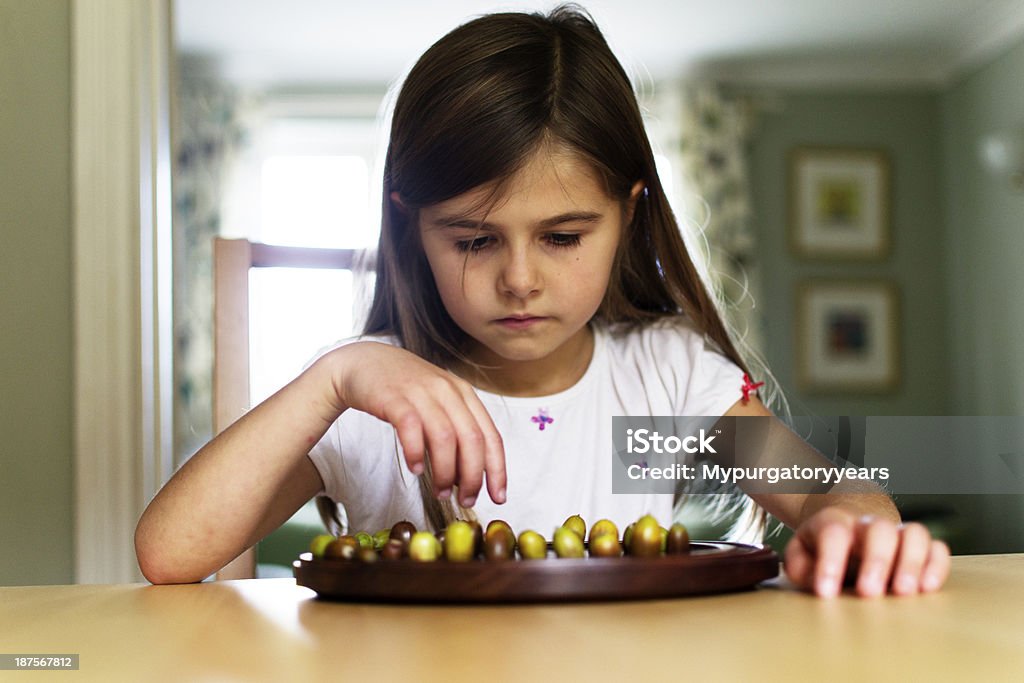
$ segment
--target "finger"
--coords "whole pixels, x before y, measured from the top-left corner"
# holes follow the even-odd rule
[[[850,528],[837,523],[827,523],[819,528],[813,550],[815,563],[814,578],[814,590],[820,597],[833,597],[839,593],[853,541],[853,534]]]
[[[892,592],[897,595],[907,595],[917,593],[920,586],[920,580],[924,566],[931,549],[931,538],[927,528],[918,523],[909,523],[902,528],[899,552],[892,580]]]
[[[450,496],[456,477],[456,460],[457,432],[446,410],[433,398],[428,397],[415,403],[421,417],[428,455],[430,461],[435,494],[444,500]]]
[[[890,520],[876,519],[860,524],[858,529],[860,565],[856,586],[857,593],[866,597],[878,596],[885,593],[899,545],[900,535],[896,524]]]
[[[465,391],[470,385],[453,376],[447,375],[438,378],[437,382],[432,386],[432,396],[446,414],[453,427],[455,440],[454,453],[456,468],[454,479],[459,489],[459,503],[464,507],[472,507],[475,503],[483,482],[486,441],[476,416],[467,405]]]
[[[420,475],[424,470],[425,446],[422,421],[413,405],[404,399],[388,403],[381,417],[395,428],[409,470],[415,475]]]
[[[507,476],[505,466],[505,457],[502,439],[489,414],[471,387],[467,383],[466,390],[469,394],[464,394],[466,406],[474,417],[484,439],[483,465],[486,476],[487,491],[492,501],[498,504],[504,503],[506,499]]]
[[[787,544],[785,550],[784,568],[787,575],[794,585],[805,590],[812,590],[813,568],[813,558],[798,536],[793,536]]]
[[[473,507],[483,482],[485,442],[483,433],[479,427],[476,418],[460,397],[456,396],[449,405],[449,416],[456,431],[456,451],[457,471],[456,476],[459,489],[460,504],[464,507]]]
[[[949,575],[951,564],[950,550],[946,543],[938,540],[932,540],[928,561],[922,576],[921,587],[924,592],[932,592],[938,590],[945,582]]]

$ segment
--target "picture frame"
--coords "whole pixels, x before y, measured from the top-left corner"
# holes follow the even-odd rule
[[[801,258],[832,260],[878,260],[888,256],[890,248],[890,166],[888,157],[881,149],[804,147],[795,148],[790,156],[789,175],[789,240],[791,251]]]
[[[798,282],[796,298],[796,373],[798,388],[809,393],[886,393],[894,391],[900,383],[900,311],[898,289],[893,282],[886,280],[833,280],[815,279]]]

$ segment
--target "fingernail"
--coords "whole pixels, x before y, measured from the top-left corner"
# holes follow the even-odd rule
[[[446,488],[438,493],[438,498],[444,500],[450,498],[451,492],[451,488]]]
[[[878,595],[882,590],[882,583],[880,573],[876,571],[871,571],[863,577],[861,585],[865,594],[871,596]]]
[[[826,578],[818,581],[818,592],[821,597],[833,597],[839,593],[839,583],[836,579]]]
[[[830,597],[836,595],[840,589],[840,580],[838,567],[834,564],[826,564],[822,565],[817,584],[819,594],[824,597]]]
[[[411,471],[413,474],[418,476],[423,473],[424,469],[424,463],[418,462],[411,465]]]
[[[867,582],[869,590],[872,594],[877,595],[883,593],[885,588],[883,576],[879,573],[875,572],[869,577]]]
[[[504,503],[506,500],[506,489],[502,487],[497,494],[497,503]]]
[[[915,583],[913,577],[907,574],[902,574],[897,579],[896,588],[899,593],[910,593],[915,591]]]
[[[931,592],[939,588],[939,580],[937,576],[929,574],[924,577],[922,583],[923,590]]]
[[[472,507],[476,501],[476,496],[470,496],[465,498],[461,505],[464,507]]]

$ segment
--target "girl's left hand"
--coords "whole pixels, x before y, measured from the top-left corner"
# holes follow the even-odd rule
[[[926,527],[917,523],[899,524],[883,517],[859,516],[840,507],[833,506],[821,509],[802,523],[785,549],[785,572],[795,584],[822,597],[832,597],[840,592],[848,564],[856,573],[856,593],[864,597],[883,595],[887,590],[898,596],[938,590],[948,577],[950,569],[950,551],[944,542],[933,539]]]

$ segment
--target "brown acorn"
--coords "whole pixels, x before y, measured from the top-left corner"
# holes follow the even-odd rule
[[[413,534],[416,533],[416,529],[415,525],[408,521],[404,520],[396,523],[391,528],[389,536],[392,539],[397,539],[407,545]]]
[[[690,541],[688,531],[684,525],[677,522],[672,525],[668,531],[666,543],[666,554],[681,554],[689,552],[690,548]]]
[[[493,535],[499,533],[504,534],[508,545],[514,549],[516,540],[515,535],[510,525],[506,522],[502,520],[492,520],[487,526],[484,535],[485,544],[488,538]]]
[[[504,531],[499,531],[485,536],[484,543],[484,556],[487,561],[501,561],[513,559],[515,550],[514,542],[509,542],[510,535]]]
[[[323,557],[331,559],[336,559],[349,560],[354,559],[358,546],[351,537],[341,537],[332,541],[325,547]]]
[[[388,540],[381,550],[380,553],[381,559],[386,560],[397,560],[402,559],[405,555],[407,546],[399,539],[392,538]]]

